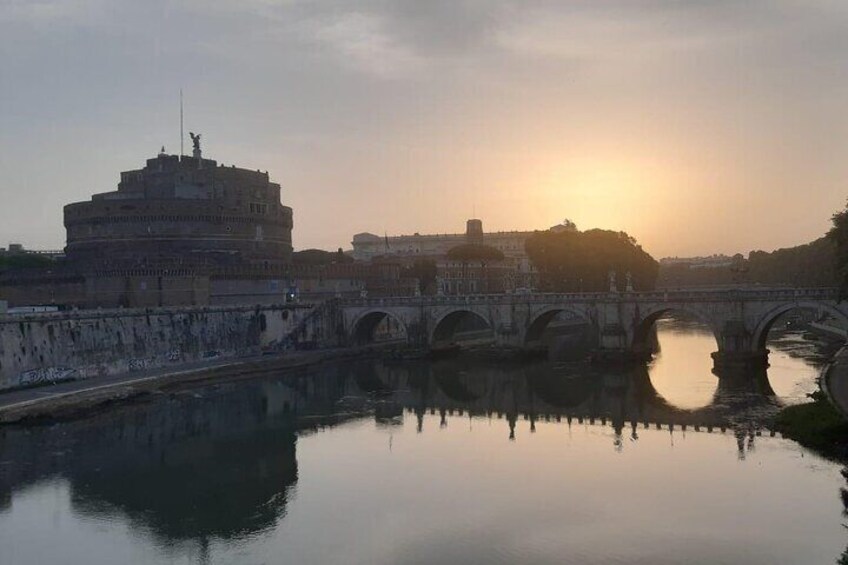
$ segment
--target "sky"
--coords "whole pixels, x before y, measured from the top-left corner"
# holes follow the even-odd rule
[[[186,131],[202,132],[204,156],[229,164],[266,171],[282,186],[283,203],[294,208],[294,248],[349,248],[353,234],[462,233],[467,218],[482,218],[485,231],[545,229],[569,217],[581,228],[626,230],[656,257],[769,250],[808,242],[824,234],[848,195],[848,1],[714,1],[374,0],[185,0],[0,0],[0,246],[17,241],[32,249],[63,247],[62,206],[116,188],[120,171],[138,168],[164,145],[169,153],[179,153],[179,90],[184,90]]]

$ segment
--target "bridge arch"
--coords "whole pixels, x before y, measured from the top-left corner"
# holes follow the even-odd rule
[[[489,392],[487,384],[480,376],[466,373],[453,372],[438,372],[434,375],[434,379],[438,387],[443,394],[450,399],[458,402],[467,403],[473,403],[483,397]]]
[[[366,312],[357,317],[352,324],[350,335],[351,342],[357,345],[395,341],[406,341],[408,337],[407,328],[401,319],[395,315],[385,310],[374,309]],[[378,329],[382,330],[378,336]]]
[[[457,333],[477,333],[479,337],[494,338],[494,327],[489,317],[470,308],[459,308],[450,311],[439,317],[433,327],[429,341],[431,345],[439,343],[449,343],[453,341]]]
[[[703,324],[709,328],[716,342],[717,350],[721,350],[721,332],[709,315],[695,308],[691,308],[684,305],[662,305],[650,309],[641,314],[640,318],[635,321],[631,341],[631,350],[636,353],[648,355],[651,351],[649,340],[651,333],[651,329],[658,320],[668,314],[678,313],[683,314]]]
[[[836,307],[825,302],[807,302],[803,301],[783,304],[772,309],[761,316],[756,326],[752,336],[752,347],[754,351],[763,351],[766,347],[766,343],[768,338],[768,334],[776,320],[782,315],[793,310],[811,310],[819,312],[825,312],[833,317],[842,321],[848,324],[848,315]]]
[[[357,387],[362,391],[375,396],[386,396],[395,392],[398,387],[396,379],[391,379],[392,375],[386,371],[385,367],[373,362],[355,363],[350,364],[350,374]]]
[[[538,398],[557,411],[572,410],[582,406],[589,405],[592,398],[598,398],[607,391],[602,376],[594,372],[582,369],[578,372],[565,374],[551,371],[547,365],[540,367],[531,367],[524,372],[530,395]]]
[[[586,314],[574,308],[558,306],[555,306],[544,309],[540,312],[535,313],[527,327],[524,338],[524,346],[541,341],[545,331],[558,315],[564,313],[568,313],[573,315],[583,323],[589,325],[591,321]]]
[[[448,362],[435,362],[432,366],[432,373],[433,379],[438,388],[446,397],[458,402],[473,403],[489,394],[493,377],[492,369],[488,366],[477,361],[458,359],[453,359]]]

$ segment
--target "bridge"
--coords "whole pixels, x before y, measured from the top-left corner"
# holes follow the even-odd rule
[[[837,289],[830,288],[749,288],[723,290],[664,290],[647,292],[551,293],[346,299],[339,302],[340,337],[350,345],[393,342],[432,349],[453,345],[461,338],[469,335],[490,344],[505,348],[528,350],[544,347],[544,332],[561,314],[584,325],[589,336],[594,360],[648,360],[652,352],[651,330],[656,320],[670,313],[684,313],[699,320],[709,327],[716,339],[717,350],[712,354],[716,372],[767,366],[768,353],[766,342],[769,330],[781,315],[796,309],[810,310],[848,323],[848,303],[839,301]]]

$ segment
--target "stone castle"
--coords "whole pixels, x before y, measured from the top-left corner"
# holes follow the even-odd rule
[[[161,152],[141,169],[121,172],[118,190],[94,195],[90,201],[68,204],[64,209],[64,223],[67,230],[66,258],[79,270],[106,274],[136,269],[186,269],[198,274],[210,274],[222,267],[266,268],[285,266],[291,262],[293,217],[291,208],[280,204],[280,184],[270,182],[268,173],[220,165],[216,161],[201,158],[198,140],[193,157],[170,155]]]
[[[246,303],[284,303],[291,281],[293,211],[281,203],[281,186],[271,181],[268,173],[223,165],[201,156],[200,136],[192,134],[193,156],[169,155],[163,150],[140,169],[121,172],[117,190],[93,195],[91,200],[69,204],[64,209],[64,224],[68,234],[64,257],[48,268],[11,270],[0,274],[0,298],[12,305],[52,304],[67,308],[136,307]]]

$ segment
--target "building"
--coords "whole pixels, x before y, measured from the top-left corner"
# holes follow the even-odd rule
[[[77,269],[85,273],[121,273],[138,269],[157,270],[187,270],[195,274],[213,274],[219,268],[233,267],[266,269],[290,264],[292,249],[292,209],[280,203],[280,185],[270,181],[268,173],[220,165],[216,161],[201,158],[198,135],[193,157],[168,155],[162,152],[140,169],[121,172],[118,190],[94,195],[90,201],[68,204],[64,210],[64,222],[67,232],[66,257]]]
[[[296,265],[292,272],[292,283],[300,301],[320,301],[332,298],[382,297],[399,296],[415,296],[419,291],[419,279],[406,275],[400,262],[375,260],[371,262],[336,263],[321,265]]]
[[[692,269],[702,269],[725,268],[732,266],[737,259],[723,254],[717,254],[712,256],[700,257],[668,257],[660,259],[660,265],[666,267],[680,265],[685,265]]]
[[[93,195],[92,200],[65,205],[64,216],[67,238],[64,256],[51,253],[50,265],[0,270],[0,299],[7,300],[10,307],[44,305],[85,308],[108,307],[143,307],[239,303],[256,304],[278,303],[286,301],[291,283],[293,209],[282,204],[280,185],[271,181],[268,173],[223,165],[201,156],[199,136],[192,135],[194,149],[192,157],[165,154],[164,149],[140,169],[121,172],[117,190]],[[11,253],[24,253],[23,248],[14,247]]]
[[[437,281],[439,294],[452,295],[500,293],[507,292],[515,288],[511,282],[512,269],[504,261],[490,262],[478,260],[460,261],[445,259],[437,262]]]
[[[64,257],[64,250],[35,250],[25,249],[22,243],[10,243],[7,249],[0,246],[0,258],[17,257],[31,256],[42,257],[48,259],[60,259]]]
[[[358,233],[352,239],[353,250],[351,254],[356,260],[371,260],[377,257],[390,257],[408,261],[415,258],[427,258],[436,262],[438,292],[448,294],[509,292],[514,290],[534,288],[538,278],[537,273],[525,250],[525,242],[535,231],[484,232],[482,221],[478,219],[469,219],[466,224],[466,233],[423,235],[419,234],[381,237],[371,233]],[[478,244],[491,247],[503,253],[505,259],[500,262],[459,262],[448,259],[447,254],[451,249],[467,244]],[[549,228],[553,232],[576,231],[576,224],[566,219],[562,224]]]
[[[381,237],[367,232],[354,235],[352,243],[353,247],[352,256],[358,260],[368,260],[380,256],[397,256],[401,257],[418,256],[444,256],[452,248],[468,243],[479,243],[496,248],[507,256],[526,257],[524,243],[535,231],[484,232],[481,219],[471,219],[467,221],[465,233],[449,234],[435,234],[423,235],[419,234]]]

